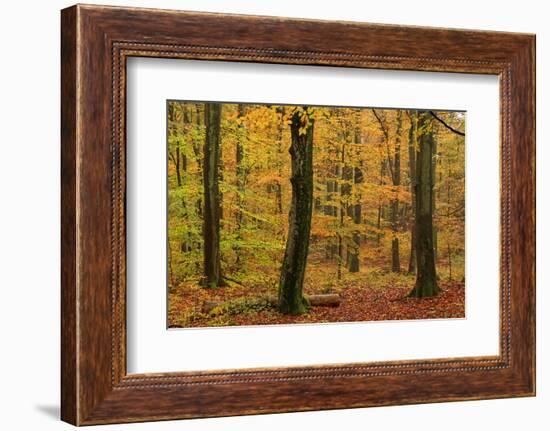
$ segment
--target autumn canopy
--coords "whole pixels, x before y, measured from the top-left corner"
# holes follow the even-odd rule
[[[168,245],[169,323],[171,327],[236,325],[459,317],[464,317],[464,242],[465,184],[464,179],[465,113],[417,110],[190,102],[168,101]]]

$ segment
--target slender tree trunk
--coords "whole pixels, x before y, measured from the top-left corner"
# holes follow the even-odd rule
[[[428,112],[418,113],[418,133],[419,139],[416,157],[416,215],[415,219],[416,239],[417,273],[415,286],[408,295],[415,297],[428,297],[436,295],[439,290],[437,283],[433,237],[433,177],[432,160],[434,141],[431,116]]]
[[[380,180],[379,182],[382,187],[383,184],[383,179],[387,169],[389,172],[393,183],[393,163],[390,159],[389,148],[389,132],[386,124],[385,117],[380,116],[376,109],[372,109],[372,112],[378,122],[379,126],[384,138],[384,143],[386,147],[387,151],[387,157],[381,157],[380,176]],[[377,236],[377,246],[380,247],[381,231],[381,220],[383,216],[383,209],[380,198],[379,199],[377,222],[378,233]],[[381,156],[382,152],[381,143],[379,149]],[[392,254],[392,268],[393,266],[393,252]],[[390,206],[390,212],[392,212],[391,205]],[[393,249],[393,240],[392,242],[392,251]]]
[[[448,258],[449,276],[449,281],[453,280],[452,279],[452,258],[450,241],[448,239],[447,241],[447,246]]]
[[[436,184],[437,164],[437,141],[433,137],[432,154],[432,160],[431,167],[432,171],[431,176],[433,193],[432,194],[432,212],[434,218],[436,215],[436,197],[435,188]],[[438,254],[438,230],[436,225],[434,223],[433,230],[434,258],[437,264]]]
[[[237,196],[236,200],[238,209],[237,214],[237,224],[240,229],[242,221],[242,213],[241,208],[244,203],[244,197],[245,171],[243,164],[244,154],[243,143],[245,130],[241,123],[238,127],[238,135],[236,145],[236,151],[235,155],[236,161],[236,174]],[[244,105],[240,104],[238,106],[238,115],[241,120],[244,116]]]
[[[245,204],[244,194],[245,192],[246,173],[243,165],[244,161],[244,151],[243,144],[245,129],[241,122],[238,127],[238,133],[236,145],[235,160],[236,158],[236,186],[237,190],[236,199],[236,205],[237,209],[236,214],[236,219],[237,239],[239,243],[242,239],[242,232],[241,232],[243,220],[243,208]],[[245,106],[242,104],[238,104],[238,118],[242,120],[245,114]],[[236,264],[240,264],[241,253],[239,245],[233,246],[236,254]]]
[[[177,282],[173,268],[173,256],[171,244],[169,238],[167,242],[168,248],[168,256],[169,276],[169,280],[170,282],[168,287],[170,292],[174,291],[177,286]]]
[[[278,144],[277,151],[279,156],[277,160],[277,169],[279,180],[277,183],[276,194],[276,206],[278,215],[283,213],[282,192],[282,175],[283,177],[282,168],[282,149],[283,127],[284,124],[282,120],[279,125],[278,136]],[[278,111],[281,115],[281,119],[284,118],[284,114],[285,110],[284,107],[279,107]]]
[[[377,234],[376,239],[377,247],[380,248],[381,234],[382,209],[382,204],[380,196],[378,200],[377,217]],[[383,179],[385,174],[385,163],[384,159],[382,159],[380,165],[380,171],[379,184],[381,187],[384,183]]]
[[[181,151],[179,145],[176,149],[176,171],[178,187],[182,187],[187,171],[187,166],[188,162],[186,153]],[[189,252],[193,247],[193,242],[188,231],[180,245],[180,250],[183,252]],[[182,125],[183,133],[188,133],[188,128],[191,121],[188,112],[188,107],[184,104],[182,107],[183,113],[182,117],[183,123]],[[188,216],[187,202],[185,200],[184,194],[182,194],[181,202],[183,210],[183,216],[186,220]]]
[[[398,217],[399,213],[399,202],[396,196],[392,201],[390,207],[390,221],[392,229],[392,272],[400,272],[400,264],[399,241],[398,235],[399,229]],[[395,142],[394,151],[392,175],[392,182],[396,195],[401,182],[401,144],[402,122],[402,110],[399,110],[396,117],[397,122]]]
[[[181,187],[182,183],[180,165],[180,161],[181,159],[180,154],[180,150],[179,145],[176,149],[175,165],[176,171],[177,183],[178,187]]]
[[[409,113],[411,123],[409,131],[408,154],[409,152],[409,175],[410,181],[411,203],[412,214],[411,231],[410,251],[408,269],[408,273],[413,274],[416,270],[416,248],[414,223],[416,206],[416,193],[415,189],[416,179],[416,153],[415,144],[416,140],[417,114],[414,110]]]
[[[283,213],[282,200],[282,185],[280,181],[277,183],[276,196],[276,202],[277,214],[281,214]]]
[[[333,198],[335,194],[338,190],[337,181],[333,179],[326,179],[326,202],[324,206],[323,211],[324,215],[333,217],[337,217],[337,209],[335,205],[333,205]],[[327,258],[333,260],[336,254],[337,250],[337,242],[334,241],[334,238],[329,238],[325,249]],[[336,178],[338,175],[338,167],[336,166],[332,173]]]
[[[169,287],[169,291],[173,291],[176,286],[176,279],[174,274],[172,260],[173,262],[173,256],[171,244],[169,237],[167,243],[168,253]],[[175,122],[175,102],[170,102],[168,105],[168,132],[170,136],[171,136],[177,132],[174,129],[173,123]],[[179,149],[180,148],[176,147],[176,157],[174,161],[173,153],[172,155],[168,149],[169,156],[174,162],[176,166],[176,172],[178,172],[179,166]],[[178,188],[181,184],[178,174]]]
[[[351,273],[355,273],[360,271],[360,257],[361,235],[359,230],[355,229],[352,234],[351,247],[348,247],[348,254],[347,258],[348,270]],[[348,214],[352,219],[357,228],[361,223],[361,202],[360,197],[357,193],[353,204],[348,207]],[[363,177],[362,170],[358,167],[353,167],[353,184],[357,185],[363,182]],[[361,135],[360,130],[358,127],[355,131],[355,144],[357,145],[361,144]]]
[[[351,191],[351,186],[349,183],[352,177],[352,172],[351,167],[346,165],[346,138],[345,134],[342,138],[342,143],[340,155],[341,156],[339,169],[338,169],[340,181],[340,196],[338,208],[338,213],[339,227],[337,235],[338,263],[337,261],[337,279],[341,281],[342,275],[342,269],[344,261],[345,252],[343,231],[344,223],[344,216],[347,212],[347,200]]]
[[[449,157],[447,157],[447,205],[447,222],[450,223],[451,213],[451,162]],[[449,280],[452,280],[452,252],[450,240],[450,231],[447,236],[447,250],[448,258],[449,276]]]
[[[291,144],[289,152],[291,156],[291,177],[292,193],[291,206],[289,214],[289,227],[285,253],[281,273],[278,300],[280,313],[295,315],[305,313],[307,305],[303,295],[303,284],[309,247],[313,199],[313,119],[306,117],[306,113],[297,110],[293,113],[290,126],[291,132]]]
[[[203,162],[204,154],[201,154],[200,143],[198,139],[194,139],[192,145],[199,172],[201,171],[204,172],[203,167]],[[196,104],[195,109],[195,116],[196,126],[202,130],[204,117],[206,113],[206,108],[204,108],[204,112],[201,111],[200,105],[205,106],[205,104]],[[203,201],[201,197],[198,197],[195,204],[196,206],[197,215],[201,218],[203,217]],[[203,176],[199,175],[200,186],[204,188],[204,180]]]
[[[204,147],[204,164],[203,173],[204,195],[204,223],[203,227],[204,243],[204,287],[215,288],[223,285],[220,257],[220,207],[219,174],[221,144],[220,139],[221,104],[217,103],[205,103],[205,117],[206,133]]]

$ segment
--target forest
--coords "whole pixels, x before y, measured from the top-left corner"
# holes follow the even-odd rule
[[[464,317],[465,195],[465,112],[400,109],[167,101],[168,236],[167,240],[168,324],[169,328],[302,323],[317,323]]]

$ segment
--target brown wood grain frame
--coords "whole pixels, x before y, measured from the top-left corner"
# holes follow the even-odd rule
[[[76,5],[62,11],[61,40],[62,58],[61,133],[62,242],[61,419],[77,425],[329,409],[525,396],[535,394],[535,35],[398,26],[158,10]],[[275,63],[401,70],[455,72],[499,75],[500,83],[501,217],[494,223],[500,223],[500,355],[493,357],[468,357],[410,361],[214,371],[146,374],[127,374],[125,344],[125,252],[125,149],[126,60],[131,56],[266,63]]]

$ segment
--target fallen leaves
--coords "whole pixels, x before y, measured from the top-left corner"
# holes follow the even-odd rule
[[[441,292],[434,298],[410,298],[406,297],[413,286],[409,283],[392,284],[385,286],[364,285],[360,278],[347,283],[345,287],[335,290],[343,298],[339,307],[311,307],[307,313],[297,316],[282,315],[273,307],[243,309],[239,313],[227,315],[201,313],[201,305],[204,300],[222,302],[241,298],[243,302],[256,297],[269,294],[272,289],[266,289],[262,292],[255,288],[251,293],[250,289],[240,286],[212,290],[199,288],[198,284],[194,289],[188,285],[170,294],[169,303],[169,317],[170,327],[193,327],[311,323],[406,320],[427,319],[465,318],[465,291],[463,282],[449,281],[439,281]]]

